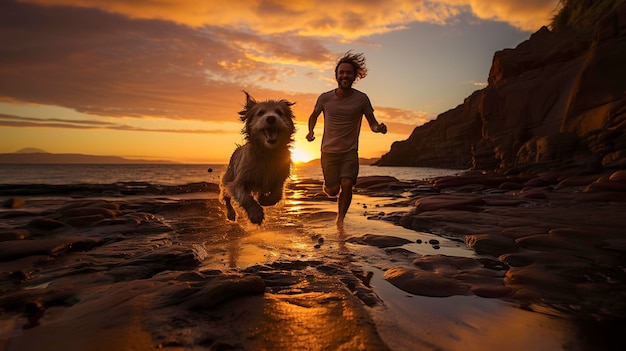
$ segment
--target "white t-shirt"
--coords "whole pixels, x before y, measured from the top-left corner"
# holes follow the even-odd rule
[[[342,98],[337,96],[334,90],[323,93],[319,96],[314,109],[317,114],[324,112],[324,132],[321,147],[321,151],[327,153],[341,153],[353,150],[358,150],[358,142],[362,118],[366,113],[373,113],[374,110],[367,95],[353,88],[353,92],[350,96]]]

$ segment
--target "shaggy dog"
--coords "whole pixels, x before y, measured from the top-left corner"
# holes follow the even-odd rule
[[[285,181],[290,176],[291,160],[290,144],[293,140],[295,129],[293,120],[294,116],[290,107],[295,104],[284,100],[269,100],[257,103],[245,90],[246,97],[245,108],[239,112],[240,118],[246,124],[241,133],[245,135],[246,143],[236,148],[221,179],[220,188],[220,199],[226,206],[228,219],[232,221],[236,220],[236,213],[231,203],[231,199],[236,201],[246,212],[250,221],[258,225],[264,220],[264,212],[262,206],[274,205],[280,201],[283,195],[283,188]]]

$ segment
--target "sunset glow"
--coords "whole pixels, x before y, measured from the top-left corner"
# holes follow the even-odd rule
[[[315,157],[312,153],[305,149],[300,147],[297,147],[292,149],[292,154],[291,152],[293,162],[298,163],[302,163],[310,161],[314,159]]]
[[[359,156],[369,158],[379,157],[390,149],[392,142],[406,139],[415,128],[463,102],[465,98],[485,84],[494,52],[517,45],[550,20],[559,0],[438,0],[422,2],[403,0],[379,0],[356,3],[349,1],[269,1],[237,0],[229,3],[188,1],[8,0],[0,2],[0,149],[0,153],[10,153],[25,148],[36,148],[55,153],[76,153],[148,159],[165,159],[188,163],[226,162],[235,147],[244,142],[238,115],[244,101],[243,89],[257,99],[285,99],[296,103],[293,107],[297,131],[293,156],[298,163],[319,157],[319,145],[323,132],[323,116],[316,127],[316,142],[306,142],[307,120],[320,93],[336,88],[333,71],[336,58],[348,50],[365,53],[370,74],[354,86],[370,96],[378,120],[388,125],[389,133],[384,136],[362,129]]]

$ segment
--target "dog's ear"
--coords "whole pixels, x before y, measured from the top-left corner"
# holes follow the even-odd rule
[[[291,102],[287,100],[283,99],[282,99],[278,102],[283,103],[287,104],[286,105],[291,107],[292,106],[296,104],[295,102]]]
[[[291,118],[294,119],[295,119],[295,117],[292,112],[291,107],[292,106],[296,104],[295,102],[291,102],[287,100],[283,99],[282,99],[278,102],[287,105],[288,108],[287,109]]]
[[[245,93],[246,97],[246,101],[243,110],[239,112],[240,118],[243,122],[247,119],[246,115],[248,111],[249,111],[258,103],[248,92],[244,90],[243,92]]]

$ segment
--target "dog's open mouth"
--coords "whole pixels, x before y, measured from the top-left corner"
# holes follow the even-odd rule
[[[278,141],[279,133],[278,128],[271,126],[264,129],[265,136],[268,143],[273,144],[277,142]]]

